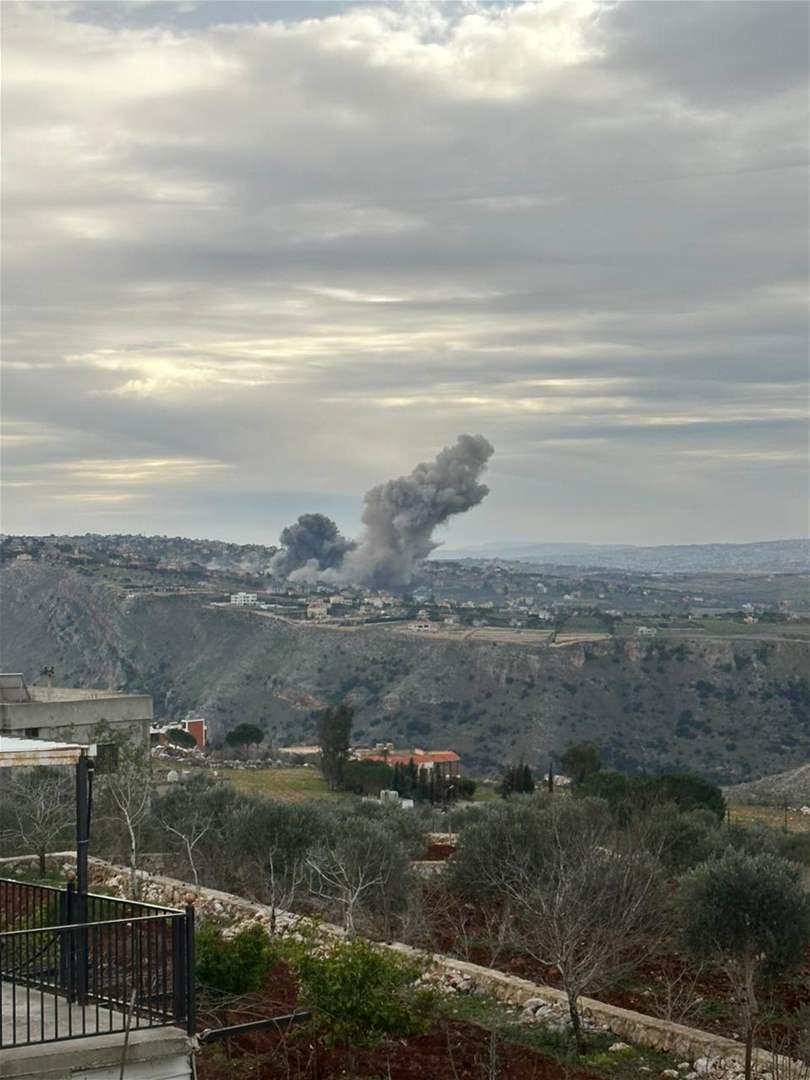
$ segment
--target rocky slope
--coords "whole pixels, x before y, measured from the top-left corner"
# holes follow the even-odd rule
[[[810,764],[805,764],[794,769],[761,778],[757,780],[725,788],[725,793],[729,801],[736,803],[765,804],[771,805],[785,803],[793,806],[810,804]]]
[[[177,717],[194,708],[207,716],[215,738],[241,720],[259,721],[279,744],[311,737],[313,709],[348,695],[356,707],[355,737],[360,741],[391,739],[399,744],[457,748],[470,767],[490,771],[521,755],[541,765],[573,739],[588,739],[600,746],[607,761],[621,768],[690,767],[730,784],[803,764],[810,758],[810,691],[807,643],[782,640],[611,640],[561,648],[420,637],[382,627],[348,631],[287,624],[249,612],[207,607],[197,596],[131,596],[85,572],[38,564],[14,563],[0,571],[2,623],[0,666],[34,679],[43,664],[55,665],[57,683],[150,691],[159,717]]]

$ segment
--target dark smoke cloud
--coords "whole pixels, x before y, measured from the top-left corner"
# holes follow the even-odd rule
[[[316,580],[321,572],[339,567],[345,555],[354,545],[341,535],[335,522],[325,515],[314,513],[301,515],[294,524],[286,527],[280,535],[281,550],[275,555],[271,563],[271,572],[276,576],[286,578],[293,581]]]
[[[440,451],[434,461],[417,465],[409,475],[391,480],[370,490],[365,496],[363,518],[365,530],[356,543],[343,540],[333,522],[321,515],[305,515],[281,534],[281,542],[285,548],[273,561],[273,572],[294,580],[318,580],[377,587],[404,586],[412,581],[421,562],[439,545],[432,537],[434,530],[453,515],[462,513],[479,504],[490,490],[480,479],[494,448],[483,435],[459,435],[455,444]]]

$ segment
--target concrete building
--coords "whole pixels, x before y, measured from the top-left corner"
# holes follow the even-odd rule
[[[230,595],[230,604],[234,606],[245,607],[252,606],[256,606],[258,602],[258,597],[256,593],[239,592]]]
[[[2,674],[0,678],[0,734],[24,738],[60,740],[88,744],[96,741],[97,725],[106,724],[113,735],[124,735],[149,745],[149,731],[153,716],[152,697],[146,694],[126,694],[113,691],[49,687],[29,687],[21,674]]]
[[[325,600],[314,600],[307,604],[306,613],[308,619],[322,620],[328,618],[330,604]]]
[[[207,748],[207,721],[201,717],[195,718],[187,718],[180,721],[160,724],[153,724],[150,729],[150,737],[160,745],[168,745],[170,741],[167,736],[168,731],[179,729],[189,734],[194,740],[198,749],[203,750]]]

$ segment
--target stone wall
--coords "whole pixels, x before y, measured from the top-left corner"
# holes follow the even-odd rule
[[[733,1080],[742,1075],[744,1044],[732,1039],[583,997],[579,1002],[584,1022],[592,1028],[606,1030],[637,1045],[669,1052],[695,1067],[685,1076],[710,1077],[714,1080]],[[433,954],[399,943],[383,946],[427,964],[434,979],[455,990],[483,993],[523,1010],[523,1019],[535,1017],[540,1021],[567,1016],[567,1000],[560,990],[442,954]],[[298,923],[301,917],[221,891],[194,886],[174,878],[138,871],[142,900],[154,904],[181,907],[188,892],[194,893],[197,920],[214,919],[234,930],[254,922],[283,932]],[[93,884],[128,896],[129,869],[90,857],[90,877]],[[762,1080],[772,1080],[773,1056],[764,1050],[754,1050],[755,1073]],[[76,857],[70,852],[49,855],[50,866],[66,869]],[[780,1075],[801,1076],[797,1065],[782,1058]],[[321,922],[319,931],[333,937],[345,936],[341,927]],[[0,860],[0,864],[32,862],[30,857]],[[787,1071],[792,1064],[796,1071]]]

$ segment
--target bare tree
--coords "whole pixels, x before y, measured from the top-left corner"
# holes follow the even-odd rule
[[[407,897],[409,855],[404,843],[382,822],[358,817],[351,817],[337,823],[306,861],[310,871],[310,890],[312,894],[339,908],[344,928],[350,937],[355,937],[359,912],[381,918],[383,937],[390,938],[395,911]]]
[[[4,795],[8,825],[4,835],[13,843],[29,850],[38,856],[40,875],[46,874],[46,855],[59,842],[68,837],[75,814],[75,791],[72,773],[63,769],[36,767],[30,769],[12,770],[12,779],[8,782]]]
[[[275,931],[277,909],[290,910],[307,879],[308,867],[307,858],[324,833],[323,815],[314,804],[298,804],[267,800],[243,800],[234,810],[232,842],[239,856],[239,887],[252,893],[271,906],[271,932]]]
[[[155,815],[161,826],[179,841],[186,858],[195,886],[199,886],[199,873],[197,863],[197,848],[215,827],[219,808],[208,796],[212,782],[202,773],[186,783],[178,783],[162,798],[155,802]]]
[[[149,816],[154,785],[149,755],[141,746],[128,742],[121,742],[118,748],[117,767],[114,771],[99,778],[100,794],[105,802],[108,815],[122,825],[126,833],[130,879],[130,894],[136,900],[139,893],[137,874],[141,832]]]
[[[572,1027],[578,1053],[585,1049],[578,1000],[583,993],[599,991],[614,982],[657,946],[663,927],[660,898],[660,870],[647,854],[606,849],[587,836],[574,837],[557,835],[545,876],[514,891],[515,904],[520,916],[523,943],[531,955],[547,965],[557,968],[567,998]]]
[[[467,855],[467,868],[457,865],[450,873],[457,886],[478,887],[480,895],[504,905],[511,918],[516,942],[534,958],[558,971],[566,994],[577,1050],[583,1050],[583,1031],[578,1002],[583,993],[599,991],[622,976],[640,957],[657,946],[666,925],[663,915],[660,865],[654,857],[634,846],[613,828],[606,804],[599,800],[531,799],[514,808],[497,811],[490,823],[484,822],[463,832],[458,851],[451,862]]]

